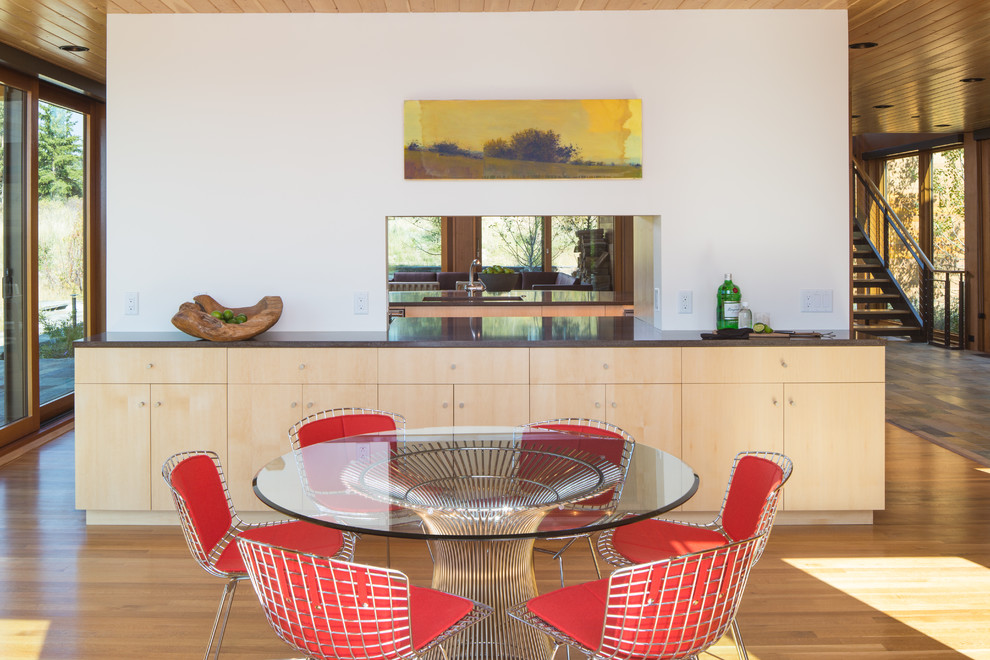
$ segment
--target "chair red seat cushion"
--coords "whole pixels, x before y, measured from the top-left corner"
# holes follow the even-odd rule
[[[650,519],[617,528],[613,533],[612,544],[615,550],[634,564],[641,564],[706,550],[724,545],[732,540],[717,531],[670,521]]]
[[[537,616],[586,647],[592,649],[599,649],[605,622],[609,579],[605,578],[587,583],[565,587],[537,597],[528,602],[528,609]]]
[[[292,521],[273,525],[250,528],[240,534],[246,538],[306,553],[330,557],[334,556],[343,547],[343,537],[341,531],[301,521]],[[243,573],[247,571],[244,562],[235,542],[231,542],[220,555],[215,565],[220,571]]]
[[[410,586],[409,594],[411,639],[413,647],[418,650],[427,645],[471,612],[474,606],[472,602],[464,598],[429,588]]]

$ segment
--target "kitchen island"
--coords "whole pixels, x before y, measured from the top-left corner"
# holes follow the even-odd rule
[[[457,291],[389,291],[389,317],[476,317],[499,316],[583,316],[594,317],[631,315],[633,309],[633,298],[631,294],[607,291],[553,290],[526,290],[469,292]]]
[[[287,428],[308,415],[333,406],[377,407],[406,415],[409,427],[503,425],[560,417],[588,417],[611,422],[630,432],[638,442],[669,452],[691,465],[701,478],[701,488],[683,509],[707,513],[719,509],[733,455],[747,449],[783,451],[795,461],[795,474],[783,492],[782,522],[869,523],[874,510],[884,507],[884,345],[882,340],[816,339],[701,340],[698,332],[664,332],[631,317],[483,317],[479,318],[397,318],[384,332],[268,332],[244,342],[210,343],[178,333],[108,333],[76,342],[76,427],[77,507],[86,510],[88,523],[174,522],[171,497],[160,475],[161,464],[174,451],[212,448],[222,459],[236,508],[247,511],[263,509],[250,488],[256,470],[288,448]]]

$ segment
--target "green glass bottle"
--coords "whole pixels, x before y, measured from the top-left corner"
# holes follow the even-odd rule
[[[732,282],[731,273],[725,275],[725,280],[719,288],[717,294],[716,325],[717,329],[738,328],[738,314],[740,306],[741,293],[738,287]]]

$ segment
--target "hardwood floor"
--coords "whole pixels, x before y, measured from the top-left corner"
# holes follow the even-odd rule
[[[778,526],[748,586],[739,619],[752,660],[990,659],[990,473],[976,464],[889,424],[887,428],[887,510],[876,514],[874,526]],[[86,527],[81,513],[73,509],[73,441],[70,433],[0,469],[0,659],[13,660],[48,658],[200,658],[203,652],[223,582],[203,572],[190,557],[178,527]],[[243,583],[235,600],[222,658],[287,658],[294,654],[271,633],[249,585]],[[431,566],[422,544],[406,541],[392,541],[393,566],[406,572],[414,583],[428,584]],[[571,549],[566,566],[568,582],[594,578],[589,555]],[[359,541],[357,560],[371,564],[384,561],[384,545],[367,535]],[[536,557],[541,592],[555,587],[556,569],[550,558]],[[732,643],[724,639],[709,657],[736,660]]]

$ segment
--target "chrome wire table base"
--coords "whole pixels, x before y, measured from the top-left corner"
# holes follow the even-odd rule
[[[432,587],[491,605],[495,611],[493,615],[463,631],[443,646],[450,659],[505,660],[550,660],[553,654],[553,645],[548,637],[508,616],[505,611],[507,607],[526,601],[538,595],[533,560],[534,539],[515,540],[447,540],[430,542],[436,562],[434,569]]]

